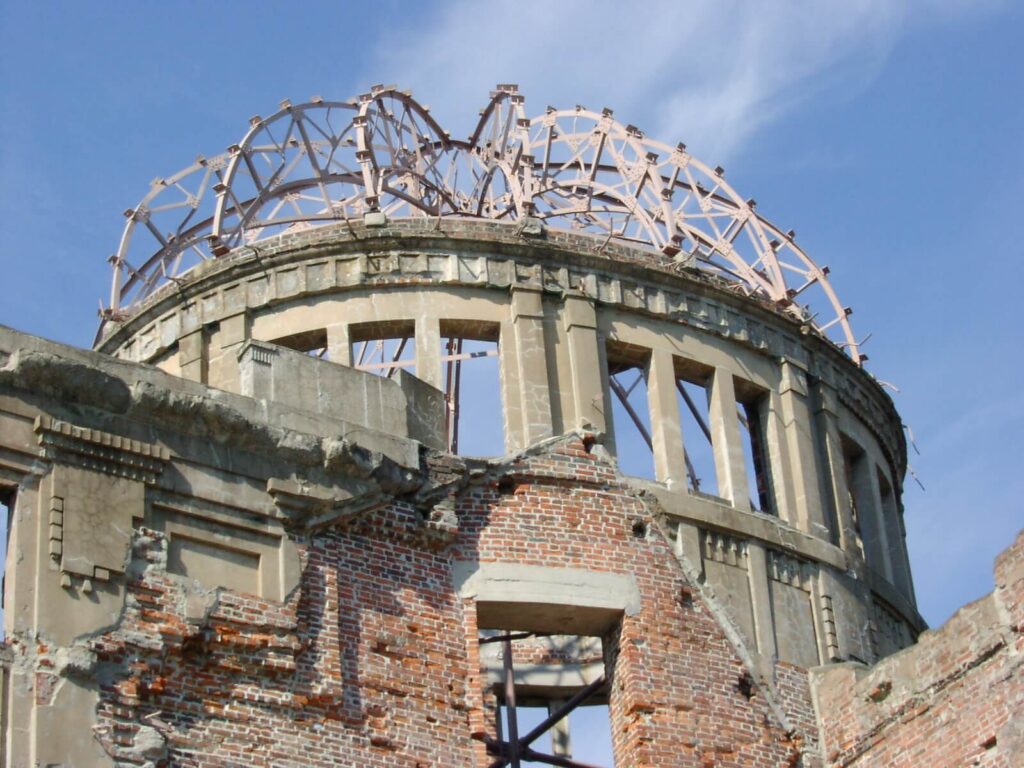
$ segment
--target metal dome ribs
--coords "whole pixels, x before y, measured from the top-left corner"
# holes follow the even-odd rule
[[[408,92],[380,86],[346,103],[315,98],[297,106],[285,101],[270,118],[253,117],[243,140],[218,157],[202,158],[170,177],[156,180],[142,202],[126,212],[127,221],[117,253],[112,258],[113,280],[107,320],[123,317],[162,285],[176,281],[197,264],[281,232],[352,219],[376,210],[390,217],[468,217],[512,221],[530,216],[553,228],[592,234],[659,253],[666,269],[695,269],[722,278],[742,294],[763,299],[835,342],[859,365],[863,359],[849,322],[850,310],[842,305],[829,282],[827,268],[820,267],[785,233],[755,213],[755,201],[742,198],[725,180],[721,168],[711,168],[688,153],[684,144],[670,146],[647,138],[638,128],[616,122],[611,111],[553,110],[528,119],[524,98],[513,85],[498,85],[468,140],[454,140]]]

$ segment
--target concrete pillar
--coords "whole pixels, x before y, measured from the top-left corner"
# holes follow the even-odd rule
[[[870,457],[865,456],[861,463],[864,468],[856,474],[866,474],[864,487],[869,493],[868,501],[870,509],[867,514],[861,516],[861,530],[870,556],[868,561],[871,566],[891,584],[895,584],[888,537],[886,516],[883,504],[877,466]]]
[[[580,295],[568,295],[564,301],[563,320],[571,372],[572,401],[574,412],[566,415],[566,427],[574,429],[591,429],[601,433],[607,431],[610,417],[606,410],[608,400],[606,391],[607,365],[601,366],[602,355],[597,332],[596,312],[592,301]],[[595,376],[595,371],[601,371],[600,376]]]
[[[546,350],[543,325],[544,315],[541,290],[536,288],[512,287],[511,320],[513,339],[516,349],[516,361],[515,380],[510,388],[520,401],[521,435],[526,447],[553,434],[552,414]]]
[[[760,398],[757,409],[753,409],[759,418],[759,428],[763,441],[761,448],[770,507],[761,511],[777,515],[780,519],[795,525],[798,521],[794,501],[796,494],[794,487],[794,479],[789,471],[791,464],[791,453],[787,435],[783,398],[778,392],[772,391]]]
[[[781,364],[781,378],[778,396],[780,424],[787,452],[787,466],[783,468],[783,474],[792,481],[787,483],[787,492],[792,495],[788,520],[802,530],[812,535],[828,539],[829,533],[822,504],[822,489],[819,484],[820,475],[817,460],[815,437],[812,431],[814,420],[810,403],[806,373],[792,361],[783,360]]]
[[[838,401],[832,388],[819,381],[814,386],[818,421],[824,453],[825,473],[828,482],[836,517],[838,544],[847,556],[850,567],[858,572],[863,566],[863,545],[854,525],[852,509],[850,505],[850,490],[847,484],[844,456],[838,422]]]
[[[349,327],[348,323],[337,323],[326,326],[327,337],[327,356],[330,362],[352,367],[352,353]]]
[[[178,354],[180,370],[182,378],[203,383],[207,383],[208,371],[207,367],[208,359],[208,350],[204,330],[201,328],[179,338]]]
[[[440,324],[438,318],[421,316],[416,319],[414,333],[416,360],[416,374],[418,378],[434,387],[443,391],[444,385],[441,369],[441,349]]]
[[[679,521],[675,534],[674,546],[677,557],[685,558],[689,565],[697,571],[701,569],[702,562],[700,532],[697,526]]]
[[[747,542],[747,560],[752,609],[757,646],[763,660],[762,671],[769,671],[777,654],[777,650],[774,633],[773,618],[767,568],[767,552],[763,545],[752,540]]]
[[[815,564],[810,579],[810,595],[812,619],[816,636],[818,653],[818,664],[824,664],[831,660],[830,645],[830,639],[835,633],[835,626],[834,617],[826,614],[819,570],[820,566]]]
[[[731,371],[723,368],[716,368],[708,388],[709,410],[709,425],[712,436],[712,445],[719,488],[719,496],[728,499],[738,509],[750,511],[750,503],[743,448],[739,428],[734,384]]]
[[[687,485],[683,437],[681,429],[674,360],[670,350],[654,349],[651,354],[647,378],[652,444],[656,480],[666,484],[669,489],[686,493]]]
[[[569,717],[564,717],[555,723],[550,730],[551,738],[551,754],[558,756],[571,757],[572,753],[572,748],[570,734]],[[553,699],[548,702],[548,714],[551,715],[564,705],[569,700],[565,699]]]
[[[240,373],[237,354],[250,335],[248,316],[244,311],[221,319],[216,332],[209,337],[208,350],[209,359],[208,370],[208,383],[212,386],[231,392],[240,393]]]
[[[897,506],[894,493],[890,491],[882,495],[882,514],[884,522],[886,543],[887,561],[890,565],[892,574],[892,584],[908,599],[913,600],[908,561],[907,562],[902,519],[902,515]]]

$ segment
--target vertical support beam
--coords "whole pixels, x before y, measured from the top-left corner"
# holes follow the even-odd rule
[[[772,391],[761,398],[755,411],[758,418],[758,425],[748,425],[752,441],[761,440],[760,453],[771,508],[762,510],[776,515],[782,520],[796,524],[796,515],[794,508],[794,479],[789,471],[791,463],[790,450],[785,431],[782,399],[778,392]]]
[[[572,749],[568,715],[554,723],[550,730],[552,755],[572,758]],[[553,699],[548,702],[547,708],[549,716],[554,715],[558,710],[566,705],[568,699]]]
[[[563,320],[569,355],[573,412],[565,416],[566,428],[608,432],[611,419],[607,410],[610,394],[607,390],[607,366],[598,336],[595,303],[581,295],[568,295],[564,301]],[[600,371],[600,375],[595,377],[595,371]]]
[[[513,286],[511,301],[511,319],[513,339],[516,349],[516,361],[515,380],[509,387],[519,399],[520,409],[522,445],[516,447],[524,448],[553,434],[552,414],[546,350],[543,325],[544,315],[541,289],[531,287]]]
[[[416,375],[423,381],[438,389],[443,391],[443,383],[441,369],[441,351],[440,324],[438,318],[421,316],[415,319],[415,331]]]
[[[792,495],[787,520],[802,530],[814,536],[829,539],[829,532],[821,501],[823,495],[820,486],[814,435],[811,431],[814,421],[808,397],[808,385],[805,371],[789,359],[783,359],[780,365],[781,377],[778,398],[778,418],[776,422],[782,431],[782,440],[786,449],[787,466],[783,468],[783,473],[790,480],[787,484],[787,493]],[[772,398],[773,412],[776,398]]]
[[[909,558],[909,554],[906,543],[906,532],[904,516],[902,505],[899,505],[897,509],[897,516],[899,536],[898,540],[904,576],[904,594],[912,604],[916,605],[916,595],[913,580],[913,576]]]
[[[200,328],[179,338],[178,349],[179,364],[182,378],[207,384],[208,370],[208,349],[204,330]]]
[[[348,323],[335,323],[327,326],[326,330],[327,336],[327,357],[331,362],[352,367],[352,354],[349,327]]]
[[[777,649],[774,633],[773,618],[767,568],[767,555],[765,547],[756,541],[747,541],[747,563],[756,641],[762,660],[762,672],[770,675],[771,668],[777,655]]]
[[[824,458],[838,526],[838,544],[847,557],[850,568],[856,572],[861,572],[864,563],[862,545],[853,521],[853,514],[850,502],[850,490],[847,484],[844,455],[838,422],[838,403],[834,390],[819,380],[815,384],[818,420],[825,454]]]
[[[521,764],[519,754],[519,741],[515,687],[512,643],[510,639],[505,639],[503,645],[503,657],[505,700],[508,722],[508,739],[509,751],[508,756],[510,768],[520,768]]]
[[[674,359],[670,351],[663,349],[654,349],[651,353],[647,380],[653,456],[656,480],[666,484],[669,489],[685,493],[687,489],[685,455],[678,400]]]
[[[735,391],[732,374],[729,370],[720,367],[715,370],[708,388],[709,408],[709,425],[712,436],[712,445],[719,486],[719,495],[729,500],[738,509],[750,511],[750,503],[743,448],[739,429]]]
[[[834,617],[826,615],[824,598],[821,585],[820,570],[821,566],[816,564],[811,566],[812,570],[809,578],[811,611],[817,643],[818,657],[818,664],[828,663],[831,659],[830,641],[835,635],[835,626]]]
[[[218,330],[209,338],[208,349],[209,361],[207,383],[218,388],[237,393],[241,391],[240,375],[238,353],[245,342],[250,336],[249,320],[246,311],[220,318]]]
[[[865,486],[869,493],[870,514],[867,523],[862,519],[861,527],[867,541],[867,547],[874,557],[869,563],[891,584],[895,585],[891,552],[888,542],[886,511],[883,505],[877,467],[874,460],[870,455],[866,455],[862,461],[866,481]],[[865,531],[866,527],[870,532]]]
[[[696,574],[702,569],[702,561],[700,535],[699,529],[694,525],[680,521],[676,528],[674,544],[674,550],[677,558],[684,558]]]
[[[913,600],[913,591],[910,576],[909,563],[906,551],[902,515],[896,503],[895,491],[891,491],[883,497],[883,508],[882,512],[885,524],[888,560],[891,565],[893,577],[893,585],[908,599]]]

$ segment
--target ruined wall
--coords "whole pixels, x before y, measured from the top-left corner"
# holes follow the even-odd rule
[[[1021,765],[1024,747],[1024,533],[1019,534],[1015,543],[1001,554],[995,565],[995,590],[991,594],[960,609],[943,627],[923,633],[917,644],[892,655],[871,668],[850,664],[819,668],[812,673],[816,707],[821,724],[822,744],[827,764],[838,766],[980,766],[1006,768]]]
[[[3,718],[8,765],[384,766],[487,765],[486,741],[494,738],[491,678],[477,640],[480,629],[505,627],[600,637],[616,765],[797,765],[809,739],[796,731],[726,615],[674,548],[671,528],[655,498],[626,483],[593,435],[552,438],[518,457],[487,462],[425,451],[410,465],[329,435],[338,425],[215,390],[136,364],[119,362],[5,331],[6,354],[0,367],[1,485],[16,494],[11,538],[16,566],[9,569]],[[378,445],[401,458],[409,445],[393,435]],[[320,433],[293,428],[320,424]]]

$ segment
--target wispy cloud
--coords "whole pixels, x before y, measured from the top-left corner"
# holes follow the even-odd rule
[[[580,101],[590,107],[614,106],[618,115],[666,141],[682,139],[708,159],[722,162],[741,151],[758,131],[825,89],[836,94],[855,93],[875,78],[906,26],[929,21],[945,24],[962,13],[980,13],[978,2],[927,0],[899,4],[884,0],[848,0],[843,3],[791,2],[782,1],[693,3],[665,0],[630,5],[602,0],[490,2],[459,0],[439,8],[414,29],[389,30],[366,74],[381,73],[432,103],[441,120],[468,134],[476,111],[496,82],[518,81],[528,98],[531,113],[539,113],[547,103],[568,108]]]

